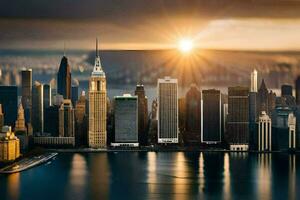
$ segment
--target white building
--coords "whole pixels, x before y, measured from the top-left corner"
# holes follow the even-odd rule
[[[106,124],[107,118],[107,100],[106,81],[106,77],[104,72],[102,68],[100,58],[98,52],[98,41],[96,41],[96,56],[94,68],[89,82],[89,124],[88,139],[88,143],[90,148],[106,148],[107,136]]]
[[[158,135],[158,143],[178,143],[178,129],[179,131],[178,124],[178,86],[177,79],[171,79],[170,77],[166,77],[163,79],[158,79]]]
[[[272,129],[271,118],[267,115],[265,111],[262,111],[261,115],[259,116],[259,120],[258,139],[258,151],[271,151],[272,149]]]
[[[293,113],[291,113],[288,115],[288,119],[289,135],[289,148],[296,148],[296,118]]]
[[[258,91],[257,86],[257,71],[255,68],[251,74],[251,87],[250,92],[257,92]]]

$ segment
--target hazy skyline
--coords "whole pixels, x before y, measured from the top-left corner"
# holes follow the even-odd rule
[[[140,0],[114,0],[110,1],[100,0],[58,0],[46,1],[30,0],[25,2],[21,0],[12,1],[2,0],[0,4],[0,49],[62,49],[65,40],[68,49],[94,49],[94,37],[100,37],[100,48],[105,49],[150,49],[173,48],[181,38],[192,38],[196,46],[203,48],[247,50],[300,50],[300,6],[300,1],[296,0],[255,0],[247,2],[234,0],[189,1],[177,0],[154,1]]]

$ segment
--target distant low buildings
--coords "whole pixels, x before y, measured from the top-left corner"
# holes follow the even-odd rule
[[[1,162],[6,161],[12,161],[16,159],[20,156],[20,142],[19,140],[11,130],[11,128],[9,128],[9,129],[4,137],[0,138],[0,160]]]

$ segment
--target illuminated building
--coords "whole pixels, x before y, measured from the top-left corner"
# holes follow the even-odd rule
[[[69,99],[65,99],[61,105],[59,111],[59,137],[74,137],[75,133],[75,124],[74,111],[71,100]]]
[[[98,43],[96,40],[96,56],[94,68],[89,82],[89,124],[88,143],[89,147],[94,148],[106,148],[107,138],[107,131],[106,127],[107,123],[107,100],[106,81],[106,77],[101,65],[100,57],[98,53]]]
[[[7,130],[6,136],[1,138],[0,141],[0,161],[12,161],[19,157],[20,155],[20,144],[19,140],[14,134],[11,130],[11,128],[9,128],[8,132]]]
[[[263,111],[259,117],[258,136],[258,151],[271,151],[272,149],[272,127],[271,118],[267,115],[265,111]]]

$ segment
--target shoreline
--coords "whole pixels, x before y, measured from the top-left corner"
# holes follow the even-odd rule
[[[223,153],[246,153],[265,154],[282,153],[295,154],[299,154],[300,152],[299,150],[295,151],[287,151],[289,150],[283,151],[263,151],[265,152],[250,150],[252,151],[236,151],[221,149],[166,149],[116,149],[97,149],[83,148],[79,148],[77,149],[45,149],[46,152],[67,153],[100,153],[121,152],[170,152],[203,152],[208,153],[206,152],[211,152],[218,153],[216,152]]]

